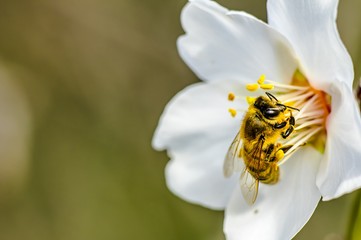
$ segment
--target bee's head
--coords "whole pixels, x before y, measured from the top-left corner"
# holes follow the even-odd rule
[[[276,118],[282,113],[286,110],[287,107],[273,100],[263,96],[259,96],[254,103],[254,107],[267,119],[268,119],[272,120]]]

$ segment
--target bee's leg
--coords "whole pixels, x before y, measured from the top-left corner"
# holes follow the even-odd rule
[[[285,154],[293,145],[288,145],[282,146],[282,144],[278,143],[277,143],[275,147],[271,150],[273,150],[273,155],[271,157],[271,162],[278,162],[283,159]]]
[[[287,124],[287,122],[285,121],[283,122],[274,124],[273,127],[273,129],[280,129],[284,128]]]
[[[280,148],[284,153],[287,153],[288,150],[294,146],[292,145],[285,145]]]
[[[284,147],[283,145],[281,149],[285,152],[283,153],[287,153],[289,150],[290,149],[295,145],[285,145]],[[296,147],[292,152],[293,152],[298,149],[298,148],[306,145],[307,143],[306,142],[298,146],[297,145],[297,149]]]
[[[284,157],[284,156],[288,151],[288,150],[292,148],[293,145],[285,145],[281,147],[280,147],[276,153],[275,156],[276,156],[276,160],[277,162],[281,161]]]
[[[281,147],[280,149],[278,149],[275,153],[275,157],[274,155],[275,160],[273,161],[278,162],[284,158],[284,155],[285,153]]]
[[[265,153],[266,153],[265,161],[266,159],[266,161],[270,161],[270,162],[274,161],[272,154],[274,151],[274,146],[275,148],[274,144],[270,144],[267,149]]]
[[[278,143],[274,144],[270,144],[266,154],[266,161],[273,162],[277,162],[281,160],[284,156],[284,152],[282,148],[282,144]]]
[[[286,131],[281,134],[284,139],[285,139],[293,132],[295,123],[295,120],[293,116],[290,116],[289,121],[288,121],[290,126],[289,127]]]

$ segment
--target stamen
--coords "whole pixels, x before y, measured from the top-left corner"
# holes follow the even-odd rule
[[[263,73],[258,80],[257,83],[261,85],[265,83],[264,82],[266,78],[266,77]]]
[[[324,111],[322,108],[321,110],[313,111],[312,112],[310,111],[302,114],[304,115],[300,116],[303,118],[309,117],[310,118],[314,117],[318,117],[322,115],[323,115]]]
[[[283,84],[273,81],[267,79],[267,80],[264,81],[272,84],[277,88],[279,88],[291,90],[305,90],[309,89],[309,87],[297,86],[293,85],[289,85]]]
[[[274,85],[272,84],[261,84],[260,87],[265,90],[273,90],[274,89]]]
[[[247,96],[246,99],[248,104],[250,105],[254,103],[256,99],[257,98]]]
[[[323,127],[319,127],[311,131],[307,131],[306,133],[308,134],[302,134],[303,136],[303,138],[299,139],[287,152],[285,155],[285,157],[277,164],[280,165],[281,165],[286,162],[289,158],[297,149],[299,147],[307,142],[307,140],[308,140],[318,132],[323,129],[321,128]],[[311,128],[310,130],[312,130]],[[289,144],[288,142],[287,144]]]
[[[309,106],[312,106],[317,99],[317,97],[315,94],[311,99],[307,101],[305,105],[303,106],[302,107],[299,113],[295,116],[295,120],[297,121],[297,119],[301,116],[302,116]]]
[[[289,100],[287,100],[303,94],[307,93],[307,90],[298,90],[296,91],[292,91],[281,94],[283,95],[278,96],[279,100],[282,102],[289,102]]]
[[[235,109],[231,108],[228,109],[228,110],[232,117],[236,117],[237,113],[237,111]]]
[[[259,87],[260,86],[256,83],[254,84],[248,84],[246,85],[246,89],[249,91],[256,91]]]
[[[299,100],[306,99],[314,94],[311,92],[307,92],[307,93],[300,95],[298,95],[292,98],[288,98],[287,101],[288,102],[294,102]]]
[[[319,124],[323,124],[324,122],[324,120],[322,119],[314,119],[316,120],[307,121],[301,124],[295,128],[295,131],[297,131],[303,128],[313,125]]]
[[[233,101],[235,98],[235,97],[234,93],[230,92],[228,95],[228,99],[229,101]]]
[[[303,137],[307,135],[311,132],[312,132],[312,129],[307,129],[309,130],[306,130],[294,135],[293,138],[292,138],[285,142],[285,144],[290,145],[294,145],[302,139],[303,139]]]

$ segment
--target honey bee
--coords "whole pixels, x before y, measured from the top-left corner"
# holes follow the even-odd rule
[[[293,132],[295,124],[295,119],[292,115],[292,110],[300,111],[296,108],[285,105],[279,102],[276,97],[266,91],[266,96],[258,96],[255,100],[249,107],[242,122],[240,130],[231,144],[226,155],[224,166],[224,174],[227,178],[235,171],[239,170],[238,167],[242,158],[244,163],[244,167],[240,179],[242,193],[246,201],[251,205],[256,201],[258,190],[259,182],[267,184],[274,184],[278,182],[280,173],[278,163],[284,156],[284,155],[293,145],[283,145],[277,141],[281,137],[285,139]]]

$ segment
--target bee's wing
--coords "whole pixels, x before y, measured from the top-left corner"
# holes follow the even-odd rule
[[[239,131],[232,142],[228,150],[224,161],[223,170],[224,176],[228,177],[232,175],[233,172],[238,170],[239,169],[240,161],[241,155],[240,157],[241,144],[240,131]]]
[[[241,191],[244,198],[249,205],[252,205],[256,200],[258,194],[259,180],[254,178],[249,172],[247,169],[246,167],[241,175],[240,181]]]
[[[258,174],[257,172],[253,173],[257,175],[258,176],[253,177],[249,171],[248,172],[247,165],[241,175],[240,181],[241,191],[244,197],[248,204],[252,205],[256,200],[258,193],[259,181]],[[251,154],[252,155],[252,159],[251,166],[255,169],[260,169],[264,142],[264,137],[260,136],[257,142],[253,147],[253,150]]]

